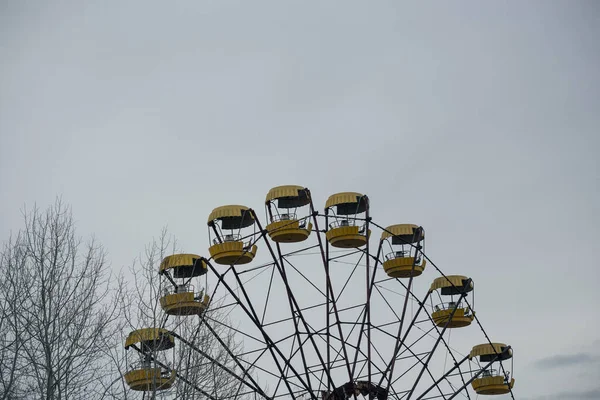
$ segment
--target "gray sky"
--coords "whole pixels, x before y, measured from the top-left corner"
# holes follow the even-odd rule
[[[600,118],[599,49],[600,6],[595,1],[459,2],[338,1],[322,2],[287,1],[109,2],[38,2],[2,1],[0,5],[0,228],[3,239],[20,226],[20,209],[35,202],[45,207],[59,194],[72,205],[82,234],[95,233],[108,249],[115,269],[127,265],[166,224],[185,250],[207,253],[206,217],[212,208],[224,204],[245,204],[261,211],[265,193],[276,184],[307,185],[320,205],[335,191],[358,191],[370,195],[374,219],[384,225],[403,222],[419,223],[427,229],[427,252],[445,272],[471,275],[475,281],[478,315],[494,340],[509,342],[515,349],[515,390],[520,399],[598,399],[600,368],[599,276],[595,248],[600,237],[598,158]]]

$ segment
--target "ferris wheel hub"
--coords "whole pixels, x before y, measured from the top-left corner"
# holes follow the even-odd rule
[[[328,391],[321,391],[321,396],[323,400],[346,400],[356,395],[368,396],[369,399],[383,400],[387,400],[387,390],[369,381],[356,381],[354,382],[348,382],[330,392]]]

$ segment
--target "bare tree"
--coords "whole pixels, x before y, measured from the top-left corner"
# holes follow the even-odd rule
[[[73,399],[102,397],[102,382],[108,378],[106,367],[108,362],[102,351],[114,333],[114,326],[119,316],[119,308],[112,298],[113,293],[105,253],[101,245],[93,238],[85,243],[77,236],[70,208],[58,200],[44,212],[36,208],[24,212],[25,227],[4,246],[0,260],[0,281],[2,285],[0,304],[1,320],[0,329],[3,334],[0,363],[3,398]]]
[[[152,393],[150,398],[163,397],[191,400],[240,398],[240,378],[244,378],[234,359],[240,359],[242,350],[236,339],[226,312],[218,308],[219,300],[215,299],[203,316],[167,317],[159,305],[165,282],[159,277],[158,268],[164,256],[176,253],[176,242],[163,231],[160,237],[149,245],[132,267],[129,282],[110,274],[105,252],[100,244],[93,238],[86,242],[78,238],[70,208],[58,200],[44,212],[36,208],[24,212],[24,228],[4,243],[0,257],[0,400],[9,399],[14,400],[34,398],[49,400],[149,398],[142,393],[131,391],[124,382],[127,365],[136,355],[124,350],[125,338],[130,331],[147,327],[164,327],[180,336],[170,359],[170,367],[177,371],[178,378],[174,387],[166,392]]]
[[[166,256],[178,253],[176,242],[164,229],[159,238],[148,245],[144,254],[134,264],[131,269],[133,279],[128,291],[122,298],[123,312],[129,331],[149,327],[162,327],[174,332],[184,340],[177,340],[172,365],[177,372],[178,376],[175,386],[163,395],[184,400],[205,399],[209,396],[217,399],[240,398],[240,381],[236,376],[243,377],[232,356],[241,357],[242,349],[240,343],[236,341],[235,334],[224,310],[218,308],[219,302],[217,298],[205,313],[204,318],[197,316],[167,316],[161,308],[159,300],[167,283],[159,275],[159,265]],[[119,368],[123,369],[123,357],[114,357],[121,360]],[[150,398],[154,398],[158,393],[154,392]],[[128,357],[136,356],[128,353]]]
[[[18,391],[22,381],[21,375],[24,365],[22,356],[23,352],[24,337],[21,332],[21,320],[15,304],[20,304],[19,288],[25,283],[20,281],[22,275],[18,272],[23,268],[24,255],[22,246],[16,246],[12,238],[4,246],[0,259],[0,386],[0,399],[16,399],[20,397]],[[14,241],[19,242],[19,237]]]

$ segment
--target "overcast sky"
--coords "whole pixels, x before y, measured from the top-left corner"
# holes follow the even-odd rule
[[[261,212],[265,194],[273,185],[296,184],[309,187],[321,208],[330,193],[356,190],[370,196],[373,216],[381,225],[405,222],[421,224],[427,229],[427,253],[445,272],[471,275],[476,283],[478,314],[493,340],[511,343],[515,352],[515,393],[519,399],[600,399],[600,348],[598,245],[600,238],[599,140],[600,120],[600,3],[595,1],[429,2],[371,1],[95,1],[29,2],[0,0],[0,234],[3,239],[20,227],[23,205],[49,205],[58,194],[72,206],[81,234],[95,233],[109,251],[114,269],[127,265],[166,224],[186,251],[207,253],[206,217],[214,206],[245,203]]]

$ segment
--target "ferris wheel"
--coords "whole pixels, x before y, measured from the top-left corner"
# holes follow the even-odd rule
[[[512,347],[504,343],[492,342],[479,320],[474,307],[475,282],[468,276],[444,274],[425,252],[425,231],[422,226],[401,222],[383,226],[371,218],[369,197],[361,193],[347,192],[330,195],[322,210],[315,205],[310,191],[306,187],[289,185],[274,187],[266,194],[264,215],[244,205],[228,205],[215,208],[208,217],[209,246],[205,256],[194,254],[175,254],[165,258],[157,270],[166,286],[159,300],[166,320],[197,318],[231,362],[227,365],[214,358],[205,347],[167,325],[144,327],[129,334],[124,347],[136,350],[124,379],[131,389],[140,391],[167,392],[175,385],[190,386],[204,397],[213,400],[228,398],[341,400],[362,398],[387,400],[475,398],[480,395],[505,395],[513,400]],[[237,382],[236,390],[225,397],[207,389],[176,368],[176,346],[190,349]],[[223,336],[224,329],[234,333],[243,343],[243,351],[233,352]],[[229,323],[211,318],[213,312],[227,313]]]

